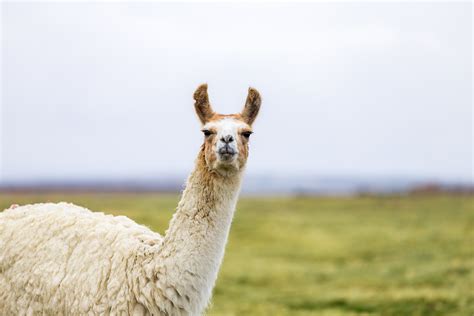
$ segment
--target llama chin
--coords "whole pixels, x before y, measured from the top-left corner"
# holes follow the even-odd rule
[[[242,172],[248,157],[249,138],[252,131],[252,125],[259,111],[261,99],[257,90],[250,88],[245,106],[241,113],[228,115],[218,114],[213,111],[209,102],[206,85],[200,85],[194,94],[196,112],[202,124],[204,140],[178,206],[164,237],[123,216],[112,216],[96,212],[68,203],[48,203],[19,206],[14,205],[0,214],[0,315],[35,314],[121,314],[144,315],[198,315],[203,313],[209,302],[222,260],[241,184]],[[222,146],[230,148],[225,153],[233,156],[231,162],[222,160]]]

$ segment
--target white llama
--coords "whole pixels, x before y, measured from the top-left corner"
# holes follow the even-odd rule
[[[0,315],[96,315],[200,315],[208,305],[222,259],[241,184],[242,174],[248,155],[248,143],[252,125],[259,111],[261,100],[258,92],[250,87],[243,113],[228,115],[216,114],[211,108],[207,93],[207,85],[200,85],[194,94],[196,112],[203,126],[204,141],[177,208],[164,237],[122,216],[116,217],[93,212],[70,203],[24,205],[10,208],[0,214]]]

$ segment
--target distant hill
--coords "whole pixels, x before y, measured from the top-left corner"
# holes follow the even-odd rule
[[[274,194],[297,195],[347,195],[370,194],[385,194],[404,193],[423,194],[443,192],[448,192],[470,194],[474,194],[474,187],[473,182],[442,181],[431,179],[411,179],[391,177],[366,178],[356,177],[306,176],[280,176],[250,175],[244,179],[242,190],[244,194],[258,195],[262,194],[269,195]],[[163,178],[151,179],[90,180],[21,181],[0,183],[0,191],[13,192],[67,191],[88,192],[98,191],[103,192],[179,192],[184,188],[185,176],[168,176]]]

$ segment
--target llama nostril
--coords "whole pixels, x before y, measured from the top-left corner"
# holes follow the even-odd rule
[[[221,140],[222,141],[225,143],[229,143],[233,142],[234,139],[233,138],[231,135],[229,135],[222,137]]]

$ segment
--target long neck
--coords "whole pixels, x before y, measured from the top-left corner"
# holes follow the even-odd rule
[[[162,271],[163,283],[161,287],[166,287],[164,293],[165,299],[173,301],[171,306],[175,308],[181,306],[187,314],[198,314],[207,306],[222,260],[240,188],[241,178],[241,172],[225,177],[209,170],[206,165],[203,150],[201,150],[196,161],[196,167],[189,177],[181,199],[167,231],[161,248],[155,261],[158,274]]]

